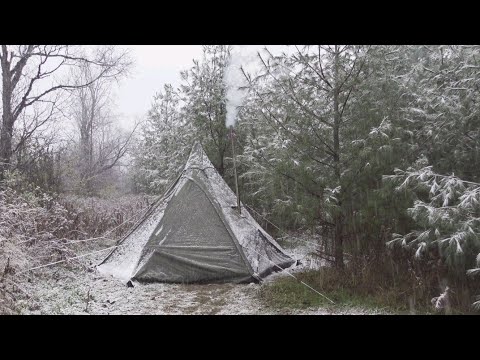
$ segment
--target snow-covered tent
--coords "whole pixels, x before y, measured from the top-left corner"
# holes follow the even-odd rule
[[[182,173],[161,199],[152,206],[144,217],[105,259],[99,264],[98,269],[102,274],[115,276],[125,282],[132,280],[142,282],[178,282],[182,283],[203,282],[248,282],[258,280],[272,272],[294,265],[295,260],[288,256],[273,238],[266,233],[242,205],[241,214],[237,211],[235,194],[228,186],[207,157],[201,145],[197,142],[193,147],[188,160]]]

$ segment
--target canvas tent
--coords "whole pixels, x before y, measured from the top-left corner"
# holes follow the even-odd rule
[[[183,171],[166,193],[152,206],[144,217],[105,259],[97,268],[102,274],[114,276],[126,282],[132,280],[142,282],[178,282],[182,283],[203,282],[248,282],[258,280],[272,272],[291,266],[296,262],[283,251],[273,238],[264,231],[242,205],[240,215],[236,208],[236,196],[216,170],[207,157],[201,145],[197,142],[193,147]]]

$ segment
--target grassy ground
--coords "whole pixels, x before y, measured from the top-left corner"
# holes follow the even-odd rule
[[[263,284],[259,292],[259,298],[264,306],[287,311],[301,309],[323,308],[333,313],[347,312],[351,309],[364,309],[374,313],[409,314],[479,314],[472,306],[474,294],[478,294],[478,290],[467,284],[461,284],[450,279],[436,268],[409,262],[393,262],[388,255],[382,256],[359,257],[348,260],[343,271],[336,269],[325,262],[324,263],[314,260],[319,257],[311,244],[319,241],[303,234],[286,239],[290,244],[281,244],[292,252],[307,246],[299,252],[307,254],[301,258],[304,265],[298,270],[293,269],[297,280],[289,276],[277,277]],[[452,290],[447,307],[437,311],[432,304],[432,299],[443,293],[447,282]],[[332,300],[334,304],[300,282],[302,281]]]
[[[297,273],[295,277],[317,290],[335,302],[333,304],[298,281],[290,277],[283,277],[263,286],[260,292],[260,298],[266,305],[275,308],[303,309],[315,307],[321,307],[333,309],[362,308],[400,314],[432,314],[433,310],[427,299],[417,300],[412,293],[396,288],[390,288],[378,286],[372,286],[360,281],[354,282],[348,273],[340,274],[333,268],[322,268],[318,270]]]

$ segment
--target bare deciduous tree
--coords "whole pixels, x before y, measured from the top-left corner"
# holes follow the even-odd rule
[[[46,124],[59,109],[59,98],[68,90],[84,88],[103,78],[117,78],[130,63],[126,52],[118,52],[114,46],[98,47],[88,55],[81,47],[66,45],[1,45],[0,64],[2,72],[2,124],[0,132],[0,181],[3,177],[5,170],[11,168],[12,156],[19,147],[42,126]],[[71,78],[67,77],[65,70],[78,67],[87,63],[96,69],[95,76],[85,82],[72,82]],[[29,117],[29,124],[21,133],[18,144],[13,143],[15,126],[22,116]]]
[[[71,71],[75,83],[80,86],[71,91],[72,96],[71,101],[70,116],[75,122],[77,134],[75,137],[78,142],[76,166],[83,190],[90,194],[94,191],[93,181],[100,176],[117,165],[126,153],[133,134],[138,124],[135,125],[133,131],[129,132],[122,131],[115,127],[115,115],[112,110],[112,101],[111,90],[114,81],[118,80],[127,73],[128,67],[119,68],[115,77],[99,77],[99,69],[89,63],[85,63]],[[89,84],[82,87],[81,84]]]

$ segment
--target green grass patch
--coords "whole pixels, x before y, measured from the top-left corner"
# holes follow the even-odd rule
[[[407,314],[415,313],[420,314],[432,313],[432,309],[427,298],[419,298],[411,288],[387,287],[376,284],[372,281],[368,282],[348,272],[340,272],[331,268],[323,268],[319,270],[297,273],[297,278],[323,294],[335,302],[334,306],[326,299],[291,277],[280,278],[273,282],[265,285],[261,288],[260,295],[261,300],[268,306],[281,309],[302,309],[322,307],[328,310],[344,310],[348,308],[355,308],[381,311],[390,313]]]

